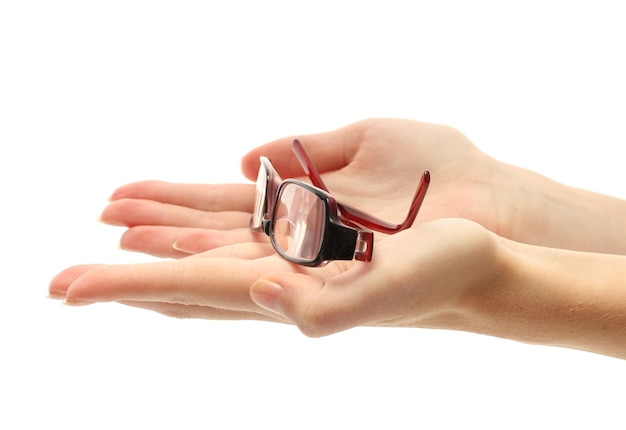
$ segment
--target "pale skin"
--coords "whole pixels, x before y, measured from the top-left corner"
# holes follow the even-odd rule
[[[82,265],[65,269],[50,283],[50,294],[74,305],[115,301],[173,316],[214,319],[252,319],[293,323],[308,336],[324,336],[356,326],[429,327],[468,331],[539,344],[563,346],[626,359],[626,201],[570,187],[487,156],[459,132],[449,127],[405,120],[377,119],[362,121],[331,132],[298,137],[303,142],[333,195],[339,200],[394,223],[403,220],[423,169],[431,171],[432,185],[414,227],[394,235],[377,234],[372,262],[332,262],[321,268],[304,268],[278,257],[264,235],[248,229],[255,193],[253,184],[199,185],[145,181],[117,188],[101,216],[102,222],[128,227],[120,240],[121,248],[169,258],[160,262],[129,265]],[[256,180],[260,155],[268,156],[283,178],[303,175],[291,151],[292,136],[255,148],[242,159],[242,169],[247,179]]]

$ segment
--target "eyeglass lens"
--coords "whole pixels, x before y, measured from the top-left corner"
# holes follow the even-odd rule
[[[296,184],[286,184],[282,189],[277,200],[273,221],[273,235],[272,239],[276,248],[288,258],[304,261],[312,261],[316,259],[320,251],[324,232],[325,210],[325,204],[319,196],[307,189]]]

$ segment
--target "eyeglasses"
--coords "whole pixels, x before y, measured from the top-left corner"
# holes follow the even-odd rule
[[[288,179],[283,181],[266,157],[260,157],[260,167],[256,186],[257,190],[255,206],[250,225],[252,230],[265,232],[269,236],[274,249],[285,259],[306,266],[316,266],[331,260],[350,260],[371,261],[373,246],[373,231],[391,234],[404,230],[412,225],[426,194],[430,181],[429,171],[424,172],[406,219],[400,224],[393,224],[353,207],[338,202],[329,192],[318,171],[300,141],[294,140],[292,148],[299,162],[313,185],[294,179]]]

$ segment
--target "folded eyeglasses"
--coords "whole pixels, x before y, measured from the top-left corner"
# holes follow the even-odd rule
[[[268,235],[275,250],[285,259],[304,266],[318,266],[332,260],[348,260],[371,261],[373,248],[373,230],[388,234],[396,233],[410,227],[414,222],[425,196],[430,183],[430,173],[424,170],[420,183],[412,201],[407,217],[401,224],[393,224],[366,213],[356,208],[340,203],[330,194],[319,173],[301,142],[295,139],[292,148],[298,160],[312,184],[293,179],[282,180],[267,157],[260,156],[260,166],[256,187],[256,202],[250,225],[252,230],[261,231]]]

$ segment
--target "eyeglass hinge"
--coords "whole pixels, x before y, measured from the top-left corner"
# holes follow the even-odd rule
[[[358,233],[355,250],[354,259],[360,261],[371,261],[373,248],[373,232],[365,230],[360,230]]]

